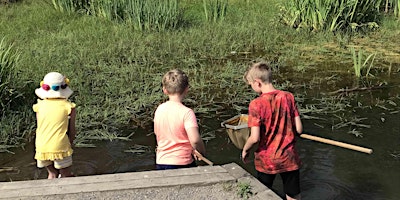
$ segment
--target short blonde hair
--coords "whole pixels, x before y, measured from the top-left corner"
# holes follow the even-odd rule
[[[245,73],[244,77],[243,77],[245,82],[248,83],[255,81],[255,79],[259,79],[264,83],[272,83],[272,68],[269,63],[262,61],[263,62],[259,62],[251,64],[247,71]]]
[[[189,85],[188,77],[182,70],[178,69],[174,69],[169,71],[163,76],[162,83],[162,85],[168,93],[169,94],[182,94]]]

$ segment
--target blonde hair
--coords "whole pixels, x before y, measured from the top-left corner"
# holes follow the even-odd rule
[[[189,85],[188,78],[188,77],[182,70],[178,69],[174,69],[169,71],[163,76],[162,83],[162,85],[168,93],[169,94],[182,94]]]
[[[269,63],[263,61],[261,62],[253,63],[248,69],[245,73],[244,77],[243,77],[245,82],[248,83],[255,81],[255,79],[259,79],[264,83],[272,83],[272,69]]]

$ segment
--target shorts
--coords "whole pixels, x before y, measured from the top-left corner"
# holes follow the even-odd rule
[[[68,156],[68,157],[63,158],[65,159],[50,161],[52,160],[37,160],[37,167],[40,168],[46,167],[53,164],[56,169],[61,169],[66,168],[72,166],[72,156]]]
[[[300,180],[299,176],[300,176],[299,170],[293,170],[295,171],[291,171],[280,173],[279,173],[282,179],[285,194],[293,198],[295,198],[299,193],[300,195]],[[269,188],[272,188],[273,181],[274,181],[276,174],[267,174],[260,172],[257,171],[257,179]]]
[[[191,164],[185,165],[174,165],[160,164],[156,164],[156,169],[159,170],[175,169],[184,168],[196,167],[197,166],[195,161],[194,160]]]

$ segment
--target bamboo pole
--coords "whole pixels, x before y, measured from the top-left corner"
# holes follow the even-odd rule
[[[211,166],[213,166],[213,162],[212,162],[206,158],[199,152],[197,150],[193,150],[193,154],[197,156],[199,158],[201,159],[199,160],[202,160]]]
[[[316,141],[341,147],[357,151],[369,154],[370,154],[374,151],[371,149],[362,147],[354,145],[341,142],[329,139],[319,137],[311,135],[305,134],[301,134],[300,137],[303,138]]]

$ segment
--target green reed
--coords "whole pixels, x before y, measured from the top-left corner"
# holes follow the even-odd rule
[[[205,18],[207,21],[211,21],[215,22],[224,20],[225,17],[227,13],[228,1],[229,0],[203,0],[203,6],[204,10]]]
[[[364,60],[364,52],[361,48],[357,53],[354,47],[351,47],[350,50],[352,54],[353,60],[353,66],[356,78],[360,78],[362,74],[362,70],[366,68],[367,70],[365,76],[366,77],[371,76],[370,71],[373,65],[375,57],[376,54],[372,54],[368,55]]]
[[[31,111],[31,106],[23,108],[19,111],[9,112],[0,116],[1,125],[0,134],[0,152],[6,152],[13,153],[8,149],[15,147],[19,147],[23,145],[27,142],[30,141],[34,134],[35,130],[35,124],[31,122],[34,118],[34,113],[29,111]]]
[[[104,0],[53,0],[53,5],[57,10],[69,12],[84,10],[87,14],[114,21],[121,21],[132,25],[135,30],[156,30],[160,31],[176,27],[181,21],[181,12],[178,4],[178,0],[120,0],[116,1]]]
[[[19,95],[15,88],[16,84],[15,80],[17,76],[16,66],[18,64],[20,57],[20,53],[16,50],[14,48],[12,44],[7,44],[4,37],[0,42],[0,112],[3,114],[8,109],[11,104]]]
[[[61,12],[72,13],[84,9],[90,4],[88,0],[52,0],[52,3],[55,9]]]
[[[393,12],[395,16],[396,17],[400,19],[400,0],[393,0]]]
[[[354,0],[299,0],[292,1],[285,1],[284,5],[281,9],[281,21],[290,26],[296,28],[303,28],[315,31],[324,30],[334,31],[347,30],[351,30],[358,27],[363,27],[366,23],[368,28],[376,28],[376,22],[379,18],[379,8],[382,4],[382,0],[375,1],[371,0],[360,1]]]
[[[385,3],[385,12],[389,14],[390,13],[392,13],[395,17],[400,19],[400,0],[386,0]]]

